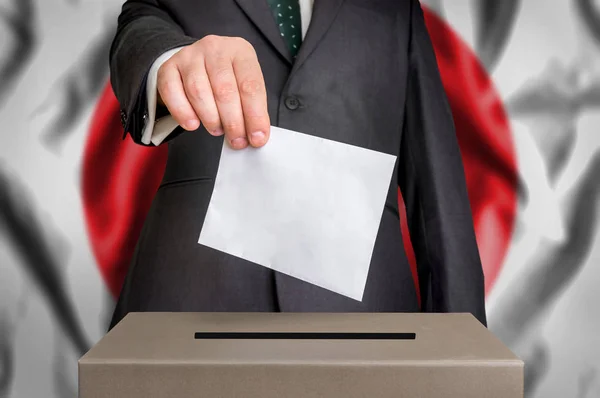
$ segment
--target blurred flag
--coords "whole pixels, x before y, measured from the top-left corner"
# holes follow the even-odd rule
[[[598,222],[600,154],[578,162],[581,166],[568,191],[559,193],[557,187],[581,144],[580,120],[587,111],[600,109],[600,7],[596,0],[569,0],[579,34],[575,58],[564,57],[537,73],[508,51],[520,31],[514,28],[530,2],[475,0],[465,3],[440,0],[423,0],[425,17],[456,126],[466,177],[478,244],[486,278],[486,294],[497,293],[488,320],[493,332],[526,360],[526,397],[534,396],[553,367],[552,344],[541,330],[588,260],[594,244]],[[108,81],[108,53],[121,0],[114,0],[109,22],[69,68],[63,68],[45,99],[36,98],[32,111],[53,114],[44,131],[35,131],[47,151],[63,145],[93,106],[83,149],[77,149],[81,195],[87,236],[98,270],[113,301],[118,295],[145,218],[161,180],[167,157],[167,146],[152,148],[135,145],[128,136],[124,141],[118,105]],[[76,393],[69,375],[61,371],[65,364],[87,349],[89,339],[77,316],[63,267],[68,257],[56,247],[52,225],[40,216],[40,206],[23,188],[25,182],[0,163],[0,237],[14,249],[31,286],[43,292],[53,320],[61,326],[55,342],[53,378],[56,396],[72,396]],[[33,0],[5,0],[0,7],[0,35],[9,50],[0,55],[0,107],[4,105],[27,67],[38,42],[40,15],[36,14]],[[13,342],[17,335],[14,317],[0,305],[0,397],[10,397],[16,369]],[[503,102],[489,75],[508,63],[527,80]],[[519,249],[522,237],[534,233],[539,241],[527,263],[520,263],[507,275],[507,255]],[[569,396],[592,397],[597,389],[597,369],[589,365],[572,385]],[[472,49],[450,25],[450,18],[459,13],[473,31]],[[401,226],[415,281],[419,278],[404,215],[401,210]],[[535,12],[545,24],[545,9],[556,8],[564,2],[549,2]],[[75,0],[55,0],[62,3],[84,4]],[[41,160],[33,166],[45,168]]]
[[[11,38],[9,48],[9,52],[0,58],[0,107],[7,96],[11,89],[17,81],[19,74],[23,72],[32,54],[36,44],[37,39],[36,34],[37,32],[35,24],[36,20],[35,10],[33,0],[12,0],[12,7],[6,8],[0,8],[0,23],[4,24],[5,28],[0,31],[5,31]]]

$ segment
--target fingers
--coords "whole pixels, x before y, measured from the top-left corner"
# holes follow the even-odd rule
[[[262,72],[255,52],[251,45],[242,45],[242,51],[235,55],[232,63],[237,83],[244,120],[244,125],[247,136],[251,145],[255,147],[263,146],[268,140],[270,128],[270,121],[268,113],[267,101],[265,85]]]
[[[246,134],[244,119],[236,78],[233,68],[231,57],[226,53],[221,53],[214,56],[208,57],[205,60],[206,69],[218,111],[225,135],[232,148],[237,149],[241,149],[247,147],[249,143]]]
[[[158,72],[158,93],[162,101],[178,124],[182,126],[185,130],[192,131],[198,129],[200,122],[196,113],[189,102],[185,91],[180,73],[175,63],[167,62],[161,66]]]
[[[219,136],[223,134],[223,130],[208,75],[204,66],[204,61],[202,57],[198,57],[195,62],[188,63],[183,68],[181,66],[185,92],[191,106],[200,119],[207,131],[212,135]]]

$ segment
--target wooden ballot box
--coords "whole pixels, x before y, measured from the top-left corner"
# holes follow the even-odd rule
[[[401,397],[488,398],[514,398],[523,396],[523,363],[479,322],[470,314],[262,313],[130,313],[79,360],[79,398],[188,398],[192,397],[255,398],[397,398]]]

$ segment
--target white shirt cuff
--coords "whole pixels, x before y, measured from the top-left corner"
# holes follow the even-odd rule
[[[184,47],[178,47],[163,53],[152,65],[149,72],[146,88],[147,100],[148,118],[147,123],[142,134],[141,142],[147,145],[151,143],[157,146],[163,142],[164,140],[178,125],[171,115],[165,116],[156,121],[157,93],[157,76],[159,67]]]

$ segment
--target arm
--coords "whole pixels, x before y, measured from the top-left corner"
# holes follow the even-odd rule
[[[179,25],[158,4],[158,0],[128,0],[124,5],[118,21],[117,33],[110,52],[111,81],[114,92],[121,106],[121,117],[124,130],[139,144],[159,143],[164,139],[172,139],[184,130],[195,131],[202,125],[204,130],[215,136],[224,135],[233,149],[241,149],[249,146],[259,147],[267,143],[270,129],[265,83],[256,53],[251,44],[242,38],[207,35],[198,39],[187,36]],[[155,113],[166,108],[171,117],[166,117],[150,125],[161,132],[156,134],[150,133],[143,139],[145,128],[149,123],[149,108]],[[149,106],[147,89],[160,96],[165,106],[160,108]],[[161,63],[155,68],[157,92],[153,91],[153,85],[147,86],[150,68]],[[158,59],[170,50],[185,47],[167,60]],[[182,127],[170,133],[178,125]]]
[[[183,31],[169,15],[159,7],[157,0],[128,0],[123,6],[118,22],[117,32],[110,51],[110,61],[111,83],[116,96],[121,106],[121,118],[125,132],[130,134],[135,142],[142,144],[142,136],[149,119],[146,86],[149,71],[154,62],[163,54],[172,49],[194,43],[196,39],[185,35]]]
[[[435,312],[470,312],[485,325],[486,321],[483,271],[478,251],[460,151],[458,145],[451,111],[447,101],[437,66],[436,57],[424,21],[422,10],[418,1],[412,1],[406,105],[398,178],[403,197],[406,204],[407,218],[418,267],[423,308]]]

